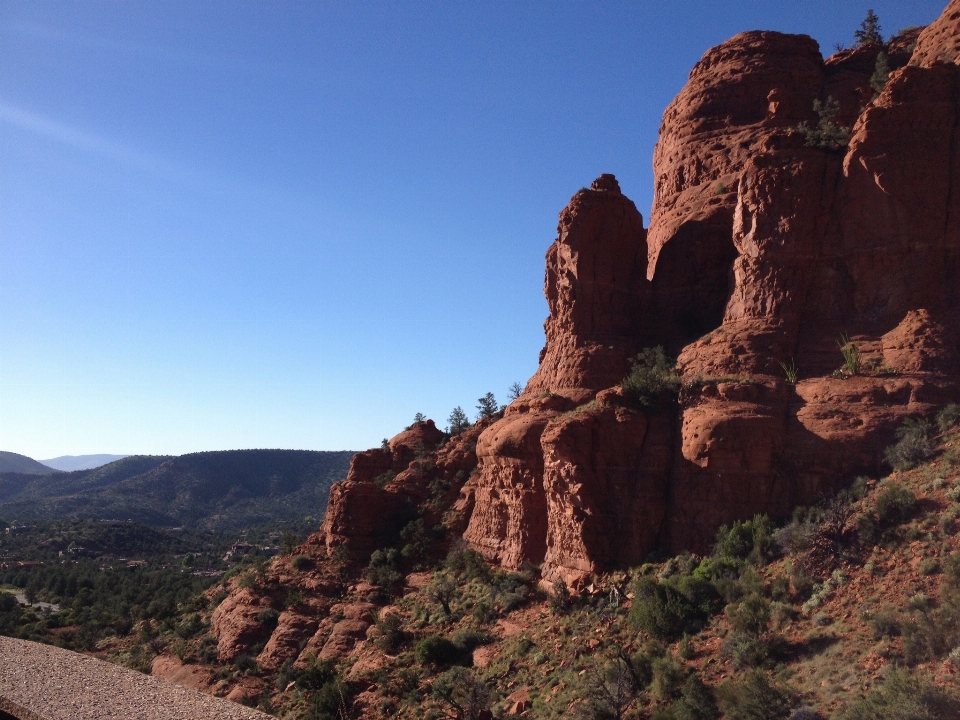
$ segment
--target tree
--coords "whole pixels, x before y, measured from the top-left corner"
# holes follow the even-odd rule
[[[806,146],[830,151],[841,150],[847,147],[850,139],[850,130],[837,124],[834,120],[840,109],[839,102],[828,96],[827,101],[814,100],[813,107],[819,118],[817,126],[813,128],[805,121],[795,128],[804,135]],[[843,342],[841,349],[847,359],[847,351],[852,352],[856,346],[848,342]]]
[[[440,604],[447,616],[453,615],[450,603],[456,598],[458,591],[458,586],[446,575],[442,575],[438,573],[434,578],[430,584],[426,586],[425,591],[426,595],[433,601]]]
[[[510,401],[518,399],[522,394],[524,389],[522,385],[518,382],[514,382],[508,389],[508,397]]]
[[[883,45],[883,41],[879,19],[872,9],[869,9],[865,18],[862,22],[859,30],[855,31],[854,35],[855,41],[855,46],[859,47],[870,44]]]
[[[469,670],[463,667],[456,666],[440,675],[431,687],[431,692],[435,697],[449,706],[453,711],[457,720],[477,720],[481,717],[488,714],[491,702],[491,694],[487,685]]]
[[[620,658],[616,658],[603,668],[591,667],[587,674],[584,697],[586,701],[585,716],[595,719],[622,720],[637,694],[636,678],[628,662]]]
[[[492,392],[489,392],[478,400],[477,408],[479,412],[478,419],[491,419],[498,413],[499,407],[494,395]]]
[[[874,92],[874,98],[879,97],[889,78],[890,71],[887,53],[881,51],[877,56],[875,64],[875,69],[870,81],[871,88]]]
[[[417,412],[414,419],[414,425],[422,423],[426,420],[426,416],[423,413]]]
[[[452,435],[457,435],[463,432],[469,428],[471,424],[467,416],[460,406],[456,406],[448,418],[448,432]]]

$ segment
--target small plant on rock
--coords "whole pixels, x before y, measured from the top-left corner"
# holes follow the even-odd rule
[[[626,396],[632,401],[643,407],[655,407],[666,396],[678,392],[680,388],[680,380],[675,368],[675,364],[667,358],[661,345],[653,348],[647,348],[640,352],[631,362],[631,371],[621,384]]]
[[[850,376],[854,376],[859,374],[861,369],[861,354],[860,347],[844,334],[841,337],[837,344],[844,360],[842,367],[843,373]]]
[[[794,359],[791,357],[789,364],[784,362],[779,363],[784,373],[787,382],[791,384],[797,384],[798,372]]]
[[[795,128],[805,136],[805,146],[830,151],[844,150],[848,145],[851,135],[850,130],[836,123],[835,119],[840,109],[839,102],[828,96],[827,101],[814,100],[813,109],[819,118],[816,127],[812,127],[805,121]]]

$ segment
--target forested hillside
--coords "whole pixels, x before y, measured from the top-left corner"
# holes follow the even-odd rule
[[[41,476],[7,473],[0,474],[0,519],[25,523],[73,519],[128,519],[156,526],[186,526],[211,529],[235,529],[277,520],[292,520],[308,515],[323,515],[330,485],[346,475],[352,451],[330,452],[283,450],[239,450],[188,454],[180,457],[157,456],[132,456],[93,470]]]

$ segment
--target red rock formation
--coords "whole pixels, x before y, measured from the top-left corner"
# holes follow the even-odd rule
[[[938,62],[955,63],[960,62],[960,0],[952,0],[939,18],[921,32],[911,61],[923,67],[929,67]]]
[[[579,400],[619,381],[627,368],[627,360],[641,333],[647,283],[645,277],[646,237],[641,216],[633,202],[622,195],[619,185],[613,175],[601,175],[590,187],[577,193],[560,215],[557,239],[548,251],[544,290],[551,313],[545,324],[546,344],[541,354],[539,369],[527,386],[525,396],[551,392]]]
[[[269,637],[270,632],[257,617],[260,612],[270,607],[268,599],[262,597],[248,589],[236,589],[234,593],[222,601],[214,611],[211,617],[212,628],[218,639],[218,653],[220,662],[231,662],[241,655],[249,652],[254,644]]]
[[[364,562],[375,549],[393,540],[405,524],[417,516],[416,506],[437,490],[435,483],[440,482],[448,504],[454,500],[476,464],[476,444],[478,436],[490,421],[482,421],[445,443],[446,435],[436,427],[433,420],[426,420],[412,425],[389,441],[389,448],[368,450],[354,455],[346,480],[332,485],[325,518],[319,534],[329,553],[345,547],[353,561]],[[439,505],[428,517],[432,521],[438,520]]]
[[[920,34],[913,60],[908,65],[911,37],[901,37],[886,47],[894,73],[876,99],[869,82],[881,47],[863,46],[823,60],[811,38],[764,32],[743,33],[706,54],[666,112],[654,161],[657,197],[645,243],[621,194],[579,193],[562,213],[558,239],[548,252],[546,290],[551,312],[540,367],[522,398],[479,438],[479,473],[467,488],[475,504],[465,538],[484,555],[509,567],[543,559],[544,578],[574,582],[600,569],[637,563],[653,547],[706,549],[719,524],[761,512],[781,514],[850,479],[854,473],[881,471],[882,452],[905,417],[929,413],[958,392],[960,287],[960,70],[953,64],[930,61],[953,49],[960,33],[958,2],[953,2],[939,21]],[[677,415],[629,409],[604,387],[615,386],[629,368],[625,360],[642,347],[658,344],[677,353],[684,386]],[[817,124],[812,101],[830,96],[842,105],[835,121],[850,128],[851,140],[845,154],[807,146],[799,123]],[[837,375],[840,336],[853,337],[866,362],[857,376]],[[639,281],[631,253],[647,244],[649,287]],[[799,383],[787,384],[781,363],[799,367]],[[531,397],[549,390],[561,396],[540,408]],[[613,186],[605,175],[593,187]]]

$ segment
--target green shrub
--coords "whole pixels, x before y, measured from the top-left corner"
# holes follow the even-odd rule
[[[651,690],[654,696],[661,699],[671,698],[683,684],[685,675],[682,664],[670,654],[653,660],[652,665],[653,679],[651,685]]]
[[[651,656],[648,651],[641,651],[631,656],[630,660],[634,675],[641,690],[645,689],[649,686],[653,679],[653,662],[656,658]]]
[[[805,121],[795,128],[805,137],[805,146],[830,151],[838,151],[847,148],[851,135],[850,129],[839,126],[834,120],[840,109],[839,102],[828,96],[827,101],[814,100],[813,109],[817,114],[819,119],[816,127],[810,127]],[[859,352],[857,352],[857,370],[859,370]]]
[[[675,702],[672,709],[675,720],[715,720],[721,716],[711,689],[695,674],[689,677],[681,690],[681,698]]]
[[[888,57],[886,53],[882,51],[877,55],[874,72],[870,79],[870,85],[874,93],[874,98],[878,97],[881,93],[889,79],[890,71]]]
[[[945,407],[937,414],[936,419],[937,426],[940,433],[946,432],[954,426],[960,419],[960,404],[952,403]]]
[[[893,525],[901,523],[908,519],[913,513],[916,507],[916,497],[913,491],[895,482],[887,482],[877,497],[874,508],[880,523],[884,525]]]
[[[425,665],[441,666],[455,664],[464,664],[463,649],[458,647],[449,639],[436,635],[428,635],[417,643],[415,649],[415,657],[418,663]]]
[[[649,577],[641,577],[634,584],[635,597],[628,618],[631,626],[638,630],[644,630],[652,636],[662,640],[673,640],[688,632],[698,632],[710,615],[718,610],[721,602],[720,596],[709,582],[689,576],[682,576],[661,582]]]
[[[308,556],[302,554],[298,555],[295,555],[291,560],[290,564],[293,569],[299,571],[303,571],[309,568],[312,563]]]
[[[740,568],[740,562],[729,558],[710,557],[703,560],[692,573],[692,577],[703,580],[716,581],[723,579],[735,579],[739,576]]]
[[[279,612],[272,608],[264,608],[257,613],[257,619],[260,624],[272,630],[277,626],[279,618]]]
[[[922,419],[907,418],[896,433],[897,442],[885,450],[885,458],[888,464],[895,470],[903,470],[912,468],[933,454],[934,445],[929,436],[932,428],[929,421]]]
[[[734,667],[739,669],[746,668],[757,668],[765,665],[770,656],[770,650],[767,644],[759,637],[733,632],[725,641],[722,647],[723,653],[732,660]]]
[[[871,629],[875,640],[879,640],[885,637],[890,638],[901,634],[901,625],[898,617],[891,609],[886,608],[875,614],[872,614],[868,617],[867,622]]]
[[[752,670],[743,682],[728,681],[718,688],[721,707],[728,720],[778,720],[788,717],[794,704],[793,693],[772,680],[762,671]]]
[[[762,564],[775,556],[777,548],[773,524],[767,515],[756,515],[752,520],[736,521],[729,528],[725,525],[718,530],[716,543],[714,547],[713,556],[721,560],[732,561],[746,561],[756,565]]]
[[[392,595],[403,577],[397,569],[400,561],[400,555],[394,547],[385,550],[381,549],[375,551],[371,556],[367,573],[367,579],[371,584],[379,587],[386,595]]]
[[[553,591],[549,600],[549,606],[552,613],[556,615],[564,614],[569,610],[572,603],[572,599],[567,584],[562,580],[558,580],[553,583],[552,589]]]
[[[638,405],[646,407],[656,407],[667,395],[674,395],[680,390],[680,380],[675,368],[675,364],[666,357],[662,345],[657,347],[644,349],[631,361],[631,371],[621,384],[627,398]]]
[[[346,710],[350,704],[350,697],[349,686],[337,677],[327,682],[311,697],[307,712],[303,715],[304,720],[341,720],[346,717]]]
[[[854,701],[840,716],[840,720],[939,720],[945,718],[957,717],[960,712],[960,704],[937,687],[919,678],[909,676],[902,671],[896,670],[888,675],[881,689],[872,691]]]
[[[492,577],[491,571],[482,555],[468,546],[465,541],[460,540],[455,542],[448,553],[445,563],[446,568],[452,572],[459,579],[464,582],[476,579],[486,582]]]
[[[235,658],[234,663],[235,668],[240,672],[246,674],[255,675],[259,671],[258,664],[255,658],[246,654],[241,654]]]
[[[452,636],[452,642],[465,653],[470,653],[477,647],[490,643],[492,639],[490,634],[484,630],[473,628],[462,628],[455,631]]]
[[[383,489],[395,479],[396,474],[393,470],[389,470],[374,478],[374,483],[378,488]]]
[[[406,639],[406,634],[403,628],[403,624],[402,619],[398,613],[387,613],[379,616],[376,625],[380,635],[377,639],[377,644],[384,653],[390,655],[395,655],[402,647]]]
[[[767,630],[770,620],[770,605],[768,601],[758,594],[751,594],[738,604],[728,606],[727,613],[731,621],[734,630],[757,638]]]
[[[337,679],[334,662],[327,660],[316,660],[299,674],[296,680],[296,684],[298,688],[311,691],[318,690],[326,684]]]

